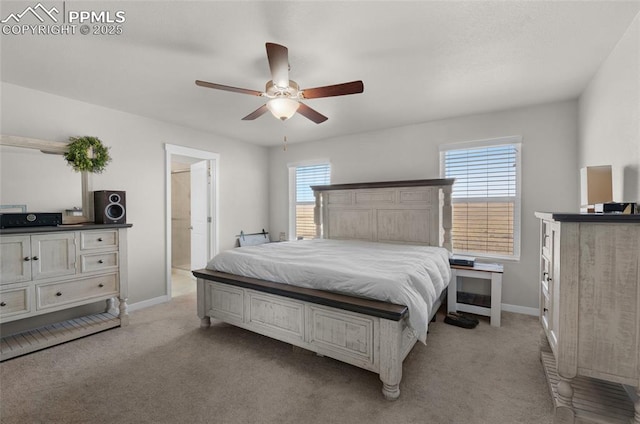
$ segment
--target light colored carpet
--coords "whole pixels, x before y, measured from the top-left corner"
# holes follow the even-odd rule
[[[535,317],[503,313],[501,329],[490,327],[486,319],[475,329],[467,330],[444,324],[441,316],[431,325],[427,345],[417,344],[404,363],[400,399],[394,402],[384,401],[377,375],[222,323],[215,323],[209,330],[200,330],[196,312],[195,294],[174,297],[171,302],[131,313],[131,326],[111,330],[11,360],[0,364],[0,419],[2,423],[402,423],[468,424],[525,423],[546,424],[552,422],[551,402],[538,354],[539,325]]]

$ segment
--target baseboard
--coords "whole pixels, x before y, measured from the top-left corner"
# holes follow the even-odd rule
[[[537,308],[525,307],[523,306],[506,304],[502,303],[501,306],[501,310],[506,312],[510,312],[522,314],[526,315],[539,316],[539,309]]]
[[[130,312],[142,309],[160,304],[168,302],[170,300],[170,296],[165,295],[158,297],[138,302],[132,304],[128,306],[128,311]]]

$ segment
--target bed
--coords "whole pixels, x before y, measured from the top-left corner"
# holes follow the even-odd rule
[[[448,253],[451,249],[451,179],[434,179],[333,185],[312,187],[316,198],[314,218],[318,240],[283,242],[240,248],[215,256],[205,269],[193,271],[197,279],[198,314],[203,328],[208,328],[214,318],[368,370],[379,374],[384,397],[391,400],[399,398],[403,361],[417,340],[425,341],[427,324],[434,316],[442,302],[449,282]],[[416,274],[430,280],[427,288],[419,286]],[[399,294],[389,288],[394,284],[409,292]],[[421,292],[424,304],[416,300],[413,291]],[[297,264],[293,260],[296,256],[304,258],[307,263]],[[343,258],[361,257],[350,265]],[[370,255],[374,250],[389,262]],[[380,287],[382,295],[370,287]],[[283,272],[282,267],[289,268],[288,274]],[[374,274],[365,273],[370,267]]]

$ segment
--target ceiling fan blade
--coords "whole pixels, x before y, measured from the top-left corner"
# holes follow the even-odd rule
[[[319,124],[329,119],[315,110],[300,102],[298,107],[297,112],[316,123]]]
[[[287,88],[289,85],[289,72],[288,49],[284,46],[273,43],[266,43],[267,56],[272,77],[272,80],[275,85],[280,88]]]
[[[307,89],[302,90],[302,97],[306,99],[322,98],[327,97],[338,96],[362,93],[364,90],[364,85],[362,81],[354,81],[346,83]]]
[[[195,83],[199,86],[227,91],[258,96],[261,96],[263,93],[259,91],[228,86],[224,85],[207,82],[199,80],[196,80]]]
[[[265,104],[248,115],[241,119],[244,120],[253,120],[261,116],[268,111],[266,104]]]

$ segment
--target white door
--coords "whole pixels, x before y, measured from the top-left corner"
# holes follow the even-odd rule
[[[209,177],[208,160],[204,160],[191,165],[191,197],[190,201],[191,205],[191,270],[204,268],[209,258],[208,245],[208,220],[209,212],[208,207],[209,203]]]

